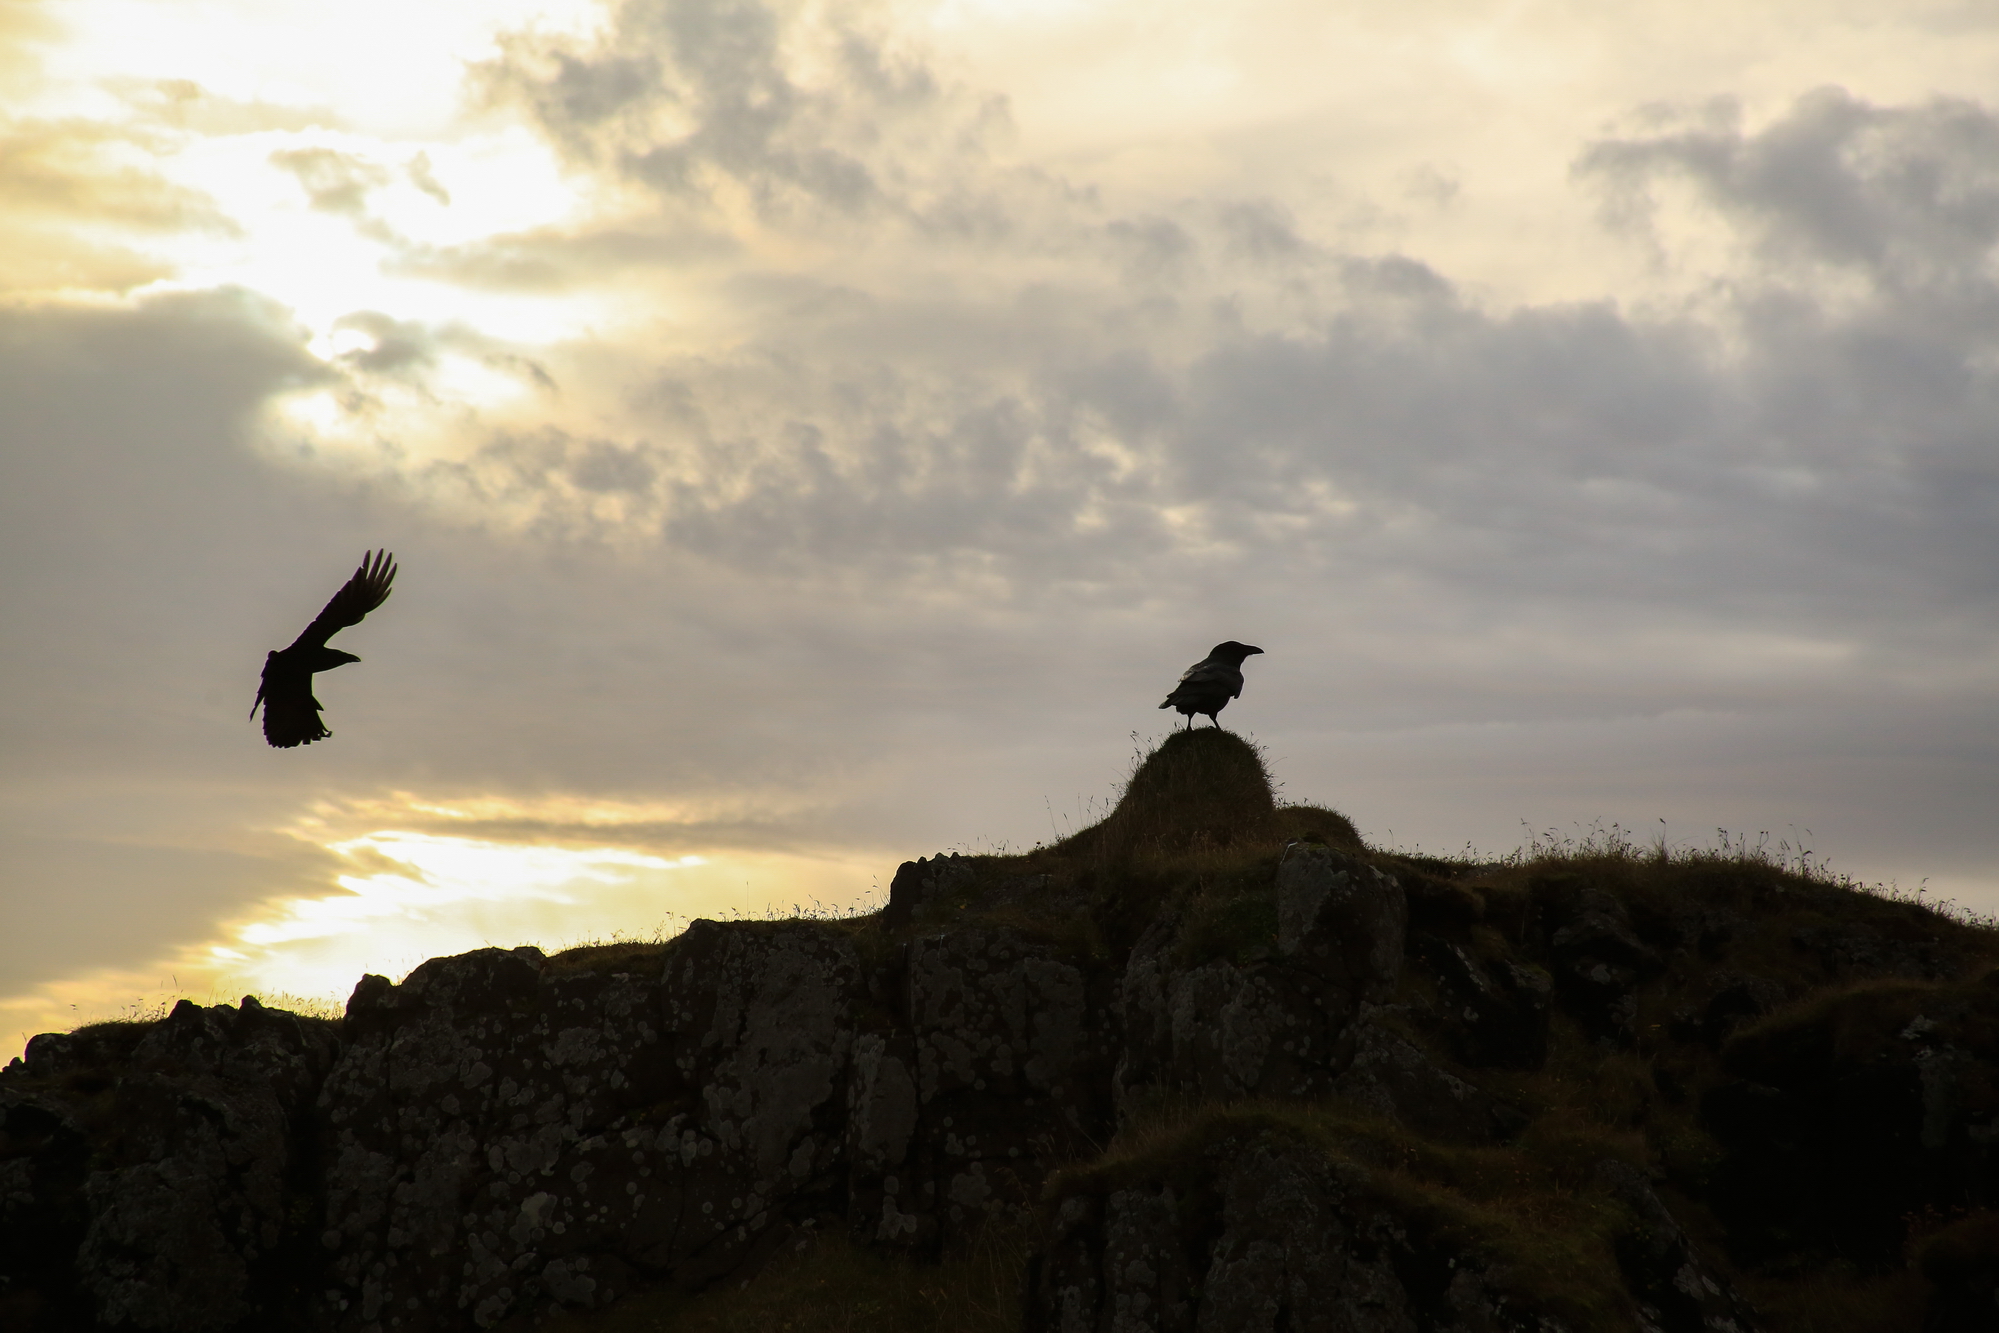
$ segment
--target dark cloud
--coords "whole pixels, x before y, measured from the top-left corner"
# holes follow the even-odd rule
[[[1203,313],[1201,300],[1254,294],[1254,276],[1219,261],[1242,236],[1244,213],[1112,223],[1112,233],[1148,270],[1204,264],[1177,306],[1149,306],[1150,327],[1080,288],[1021,308],[1022,339],[987,336],[1005,317],[964,306],[920,356],[898,326],[927,317],[893,290],[794,311],[757,360],[662,368],[683,390],[656,437],[700,479],[659,495],[668,540],[747,560],[835,560],[891,550],[926,559],[939,541],[985,552],[1032,581],[1073,566],[1138,568],[1172,545],[1159,514],[1198,512],[1245,568],[1337,562],[1358,571],[1418,570],[1471,596],[1619,600],[1865,638],[1947,616],[1989,641],[1999,528],[1999,448],[1995,448],[1999,294],[1984,263],[1993,237],[1981,201],[1989,115],[1962,103],[1886,110],[1824,93],[1807,98],[1762,135],[1723,142],[1706,169],[1757,247],[1775,231],[1894,276],[1945,263],[1953,282],[1885,281],[1869,300],[1809,288],[1790,274],[1737,286],[1720,319],[1637,315],[1604,303],[1489,312],[1466,303],[1443,276],[1408,258],[1296,263],[1286,277],[1321,275],[1319,316],[1305,327],[1243,328]],[[1682,134],[1591,151],[1588,170],[1692,169]],[[756,397],[782,406],[732,438],[714,425]],[[1095,447],[1094,431],[1108,431],[1122,461]]]
[[[880,34],[834,19],[821,31],[758,0],[625,0],[600,42],[585,47],[521,34],[504,42],[502,57],[477,69],[478,84],[493,103],[522,105],[571,162],[641,184],[680,208],[704,209],[719,189],[740,189],[767,218],[825,224],[825,210],[856,219],[887,214],[945,233],[983,232],[991,229],[991,194],[967,188],[986,140],[1004,114],[1000,105],[948,87],[919,59],[898,51]],[[831,73],[809,78],[799,72],[796,47],[811,46]]]
[[[1975,329],[1937,327],[1896,301],[1838,314],[1746,293],[1738,314],[1753,333],[1745,353],[1694,320],[1636,318],[1604,303],[1485,313],[1422,265],[1395,260],[1345,265],[1330,312],[1316,328],[1256,331],[1180,317],[1152,336],[1106,339],[1100,326],[1022,312],[1022,337],[980,336],[971,310],[952,328],[891,297],[791,304],[784,334],[736,357],[655,364],[649,396],[631,400],[628,449],[647,439],[653,481],[625,491],[669,545],[757,570],[860,563],[884,578],[959,550],[1028,585],[1081,569],[1113,581],[1190,547],[1163,515],[1196,515],[1218,547],[1200,558],[1266,579],[1337,564],[1358,575],[1416,570],[1471,597],[1574,598],[1687,608],[1800,628],[1906,624],[1988,596],[1994,567],[1991,344]],[[548,479],[572,473],[508,445],[480,456],[486,490],[588,527],[595,521]],[[928,355],[897,355],[922,341],[905,320],[933,334]],[[1176,356],[1172,345],[1198,335],[1197,352]]]
[[[722,290],[745,331],[726,351],[653,359],[627,348],[579,343],[553,359],[622,381],[609,422],[498,431],[482,450],[433,467],[420,483],[579,537],[648,530],[672,549],[759,575],[852,567],[891,581],[969,568],[1030,600],[1036,587],[1123,586],[1158,568],[1305,589],[1335,571],[1355,590],[1416,576],[1450,600],[1622,609],[1867,645],[1949,621],[1965,646],[1991,642],[1998,473],[1992,438],[1999,303],[1988,261],[1999,227],[1999,121],[1963,100],[1880,108],[1833,89],[1812,94],[1754,133],[1727,102],[1647,111],[1644,132],[1588,146],[1576,174],[1640,220],[1664,180],[1692,182],[1750,256],[1795,259],[1740,278],[1698,316],[1630,312],[1607,302],[1485,310],[1415,257],[1341,255],[1306,238],[1277,201],[1246,199],[1112,215],[1092,196],[939,149],[984,114],[981,103],[852,27],[812,32],[776,8],[743,0],[633,0],[592,46],[517,37],[480,76],[490,96],[523,104],[575,165],[658,187],[658,211],[619,233],[536,234],[429,261],[558,285],[641,268],[687,215],[740,188],[774,213],[825,225],[859,209],[907,219],[942,198],[989,200],[992,281],[980,292],[906,279],[932,256],[917,242],[899,265],[817,275],[764,271],[722,244],[679,261],[733,266]],[[1864,299],[1817,281],[1812,265],[1859,269],[1874,280]],[[812,43],[839,76],[804,80],[791,53]]]
[[[373,194],[402,178],[443,208],[450,206],[451,196],[434,175],[427,153],[419,152],[397,169],[364,155],[315,145],[299,148],[280,149],[270,154],[270,164],[294,177],[306,193],[310,208],[350,220],[358,234],[389,248],[388,264],[394,272],[409,273],[429,268],[428,276],[444,276],[435,260],[425,261],[438,252],[406,237],[375,214],[371,204]]]
[[[358,234],[399,251],[408,249],[411,244],[370,209],[370,194],[392,183],[395,176],[387,166],[359,155],[319,146],[278,150],[270,155],[270,164],[294,176],[306,192],[310,208],[348,219]]]
[[[1123,252],[1127,273],[1135,282],[1170,281],[1182,275],[1186,266],[1198,252],[1195,240],[1183,226],[1169,218],[1155,216],[1112,220],[1106,229],[1116,248]]]
[[[441,345],[439,332],[415,322],[397,320],[381,312],[359,311],[343,316],[334,322],[334,330],[354,330],[369,336],[373,345],[345,354],[341,359],[359,370],[379,375],[392,375],[427,369],[435,364]]]
[[[1233,248],[1252,259],[1273,263],[1296,262],[1310,248],[1296,231],[1294,222],[1281,206],[1270,200],[1251,200],[1224,205],[1218,212],[1224,234]]]
[[[1625,212],[1643,218],[1653,182],[1673,175],[1693,183],[1709,201],[1758,229],[1766,253],[1860,268],[1885,281],[1922,286],[1977,278],[1999,235],[1999,118],[1979,103],[1947,97],[1908,107],[1876,107],[1839,88],[1823,88],[1801,99],[1784,115],[1756,133],[1745,133],[1730,105],[1709,108],[1696,125],[1634,138],[1608,139],[1590,146],[1578,161],[1579,174],[1605,182]]]
[[[647,460],[644,448],[625,448],[603,441],[594,441],[585,448],[581,457],[571,464],[569,474],[574,485],[587,492],[602,493],[620,492],[635,495],[649,491],[656,475],[655,467]]]
[[[295,176],[306,191],[312,207],[321,211],[357,218],[365,215],[369,191],[390,183],[391,175],[383,166],[353,154],[322,147],[276,150],[270,158],[273,165]]]

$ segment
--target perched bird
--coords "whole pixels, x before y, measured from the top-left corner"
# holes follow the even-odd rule
[[[392,556],[382,551],[367,553],[360,567],[297,639],[286,649],[268,651],[257,698],[250,715],[253,719],[259,706],[264,707],[264,734],[271,747],[290,748],[330,737],[319,716],[322,706],[312,694],[312,674],[362,660],[355,655],[326,646],[329,638],[340,630],[357,624],[387,599],[396,570]]]
[[[1190,729],[1192,716],[1198,713],[1208,715],[1215,726],[1219,726],[1217,715],[1232,698],[1239,697],[1244,683],[1241,666],[1248,656],[1263,653],[1263,649],[1228,640],[1216,646],[1207,658],[1187,669],[1174,689],[1158,707],[1176,709],[1184,715]]]

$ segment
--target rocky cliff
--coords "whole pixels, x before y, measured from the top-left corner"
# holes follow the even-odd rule
[[[984,1325],[1047,1330],[1653,1330],[1998,1329],[1999,932],[1742,857],[1647,857],[1620,846],[1484,868],[1375,854],[1331,811],[1276,805],[1256,754],[1225,731],[1179,733],[1145,761],[1105,823],[1026,857],[934,857],[902,866],[884,912],[847,921],[698,922],[666,945],[481,951],[425,963],[399,984],[363,977],[339,1022],[185,1001],[163,1020],[42,1035],[0,1077],[0,1329],[373,1333],[540,1327],[751,1327],[685,1296],[779,1283],[802,1254],[872,1254],[868,1262],[936,1272],[998,1232],[1018,1238],[1008,1298]],[[797,1329],[851,1327],[855,1312],[804,1294],[781,1317]]]

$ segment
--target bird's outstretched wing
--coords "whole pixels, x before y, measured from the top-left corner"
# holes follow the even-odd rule
[[[287,651],[304,647],[323,647],[334,633],[358,623],[384,602],[389,595],[396,570],[393,557],[384,550],[368,553],[354,575],[333,597]]]

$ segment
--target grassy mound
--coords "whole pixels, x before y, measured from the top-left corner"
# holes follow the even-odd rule
[[[1102,821],[1053,848],[1060,855],[1092,857],[1104,864],[1161,863],[1217,852],[1255,852],[1276,850],[1295,837],[1307,837],[1357,849],[1361,845],[1357,831],[1342,815],[1310,807],[1279,807],[1273,783],[1256,748],[1231,732],[1215,727],[1175,732],[1136,766],[1115,809]]]
[[[1134,849],[1163,853],[1205,845],[1223,846],[1269,836],[1276,807],[1272,782],[1255,748],[1234,734],[1216,727],[1175,732],[1139,764],[1106,824],[1106,835]]]

